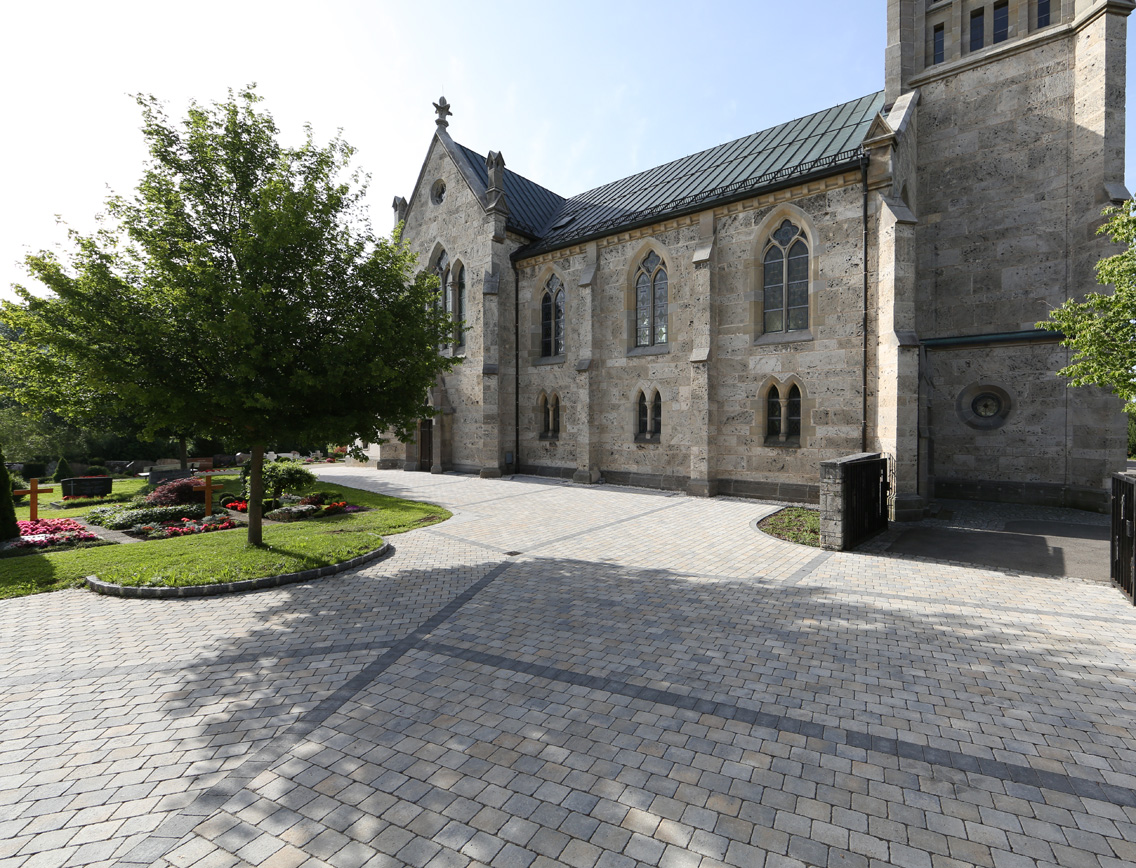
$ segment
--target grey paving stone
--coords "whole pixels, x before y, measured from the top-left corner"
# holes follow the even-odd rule
[[[1136,654],[1136,615],[1104,584],[1019,576],[871,554],[836,554],[799,573],[812,554],[754,532],[749,524],[775,507],[750,501],[693,499],[608,487],[338,468],[325,472],[363,486],[410,493],[455,510],[454,521],[397,537],[395,555],[334,578],[242,597],[187,600],[161,607],[68,591],[0,604],[0,804],[19,812],[0,821],[0,859],[127,859],[151,865],[195,841],[198,867],[231,863],[224,844],[251,857],[279,844],[263,865],[344,864],[369,851],[370,864],[547,868],[554,863],[627,868],[699,862],[699,866],[892,865],[1104,865],[1136,858],[1136,765],[1129,749],[1130,687],[1116,661]],[[188,839],[177,824],[188,820],[200,830]]]

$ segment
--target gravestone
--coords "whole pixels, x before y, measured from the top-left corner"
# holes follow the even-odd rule
[[[151,468],[148,480],[150,485],[156,487],[170,481],[192,477],[195,473],[190,470],[184,470],[179,467],[172,468],[168,467],[158,467],[156,466]]]
[[[61,480],[60,486],[63,497],[92,497],[109,495],[112,490],[113,480],[109,477],[77,477]]]

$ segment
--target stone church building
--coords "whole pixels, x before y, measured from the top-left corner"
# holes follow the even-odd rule
[[[821,461],[866,451],[890,456],[894,518],[916,518],[936,496],[1104,508],[1108,476],[1124,468],[1126,429],[1119,401],[1099,389],[1071,389],[1055,373],[1070,357],[1052,333],[1035,329],[1052,307],[1095,288],[1094,263],[1117,249],[1096,233],[1104,206],[1124,201],[1125,23],[1135,0],[889,0],[884,89],[567,198],[509,170],[501,153],[478,154],[451,139],[446,98],[437,103],[436,128],[414,191],[393,204],[420,265],[442,277],[440,303],[465,325],[443,351],[464,358],[429,394],[435,414],[421,421],[416,442],[369,446],[380,466],[499,475],[518,472],[679,490],[793,501],[817,501]]]

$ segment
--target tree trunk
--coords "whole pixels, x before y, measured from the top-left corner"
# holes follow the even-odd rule
[[[186,436],[182,435],[179,438],[179,453],[181,469],[186,471],[188,468],[188,461],[187,440]]]
[[[249,481],[248,520],[248,537],[247,542],[249,546],[262,547],[262,536],[263,462],[265,449],[264,444],[254,444],[251,451]]]

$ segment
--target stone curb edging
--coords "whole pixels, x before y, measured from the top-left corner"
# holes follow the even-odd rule
[[[357,568],[386,556],[393,550],[389,542],[385,542],[380,548],[340,563],[310,570],[254,579],[208,585],[201,585],[177,587],[159,586],[126,586],[100,581],[94,575],[85,577],[86,586],[94,592],[106,595],[138,599],[165,599],[213,596],[280,587],[289,584],[308,581]]]

